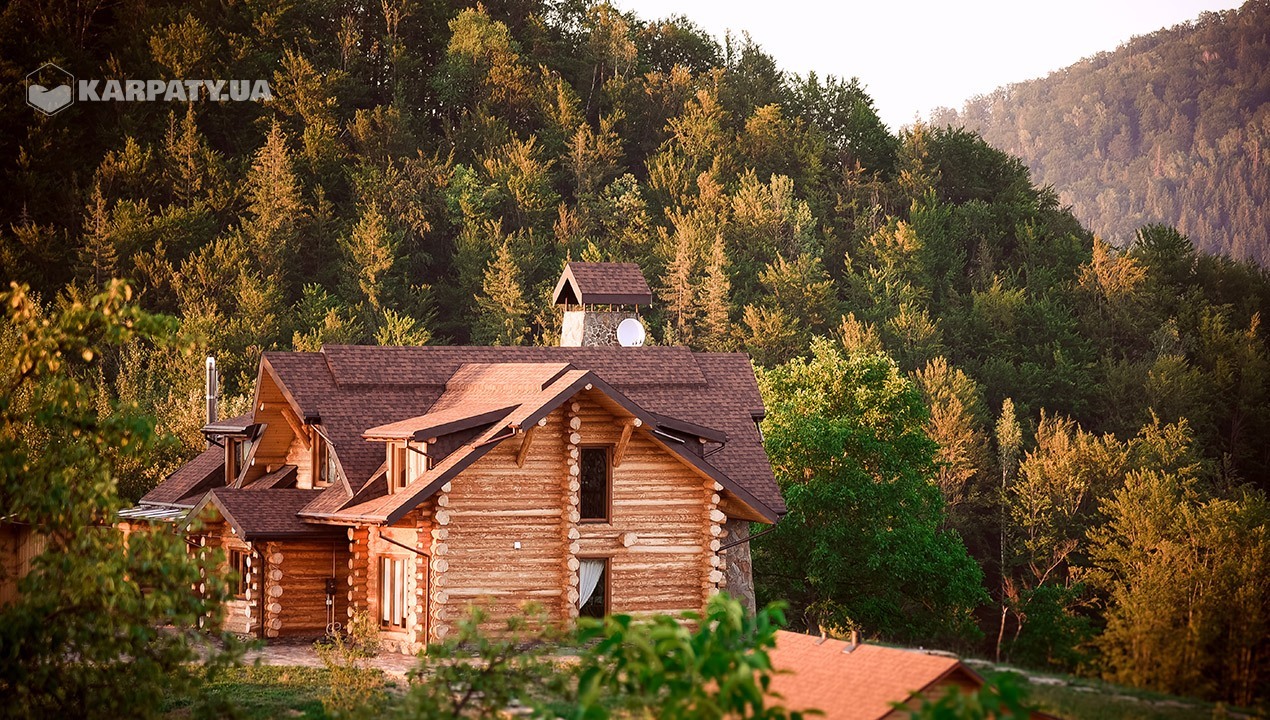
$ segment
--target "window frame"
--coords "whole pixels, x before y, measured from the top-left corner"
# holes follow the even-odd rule
[[[328,487],[338,482],[339,471],[335,455],[331,450],[330,443],[324,438],[319,435],[317,444],[318,448],[317,456],[313,473],[313,488],[320,488]]]
[[[400,555],[384,554],[378,556],[379,626],[382,631],[404,632],[408,629],[409,619],[409,600],[408,595],[409,579],[407,557]],[[400,624],[396,623],[393,610],[385,601],[390,598],[400,603]],[[391,579],[390,587],[386,587],[386,578]],[[398,579],[400,581],[399,594],[396,592]]]
[[[601,619],[612,614],[611,599],[612,577],[612,557],[608,555],[577,555],[576,557],[579,561],[588,560],[597,560],[602,561],[604,567],[600,583],[602,587],[603,613],[598,616],[582,613],[582,609],[586,604],[578,608],[578,617],[589,617]],[[601,588],[597,588],[597,592],[601,590]],[[576,572],[580,574],[580,569]]]
[[[251,554],[251,550],[229,547],[227,555],[227,559],[230,570],[238,573],[237,586],[234,593],[236,599],[245,600],[250,586],[250,566],[248,561]]]
[[[388,443],[388,490],[390,494],[403,489],[410,483],[409,463],[411,451],[408,442],[402,443]]]
[[[579,524],[608,524],[612,522],[613,478],[613,468],[612,461],[614,446],[610,444],[579,445],[578,465],[579,469]],[[604,516],[588,518],[583,515],[582,494],[585,488],[584,477],[585,468],[583,457],[586,451],[602,450],[605,456],[604,503]]]

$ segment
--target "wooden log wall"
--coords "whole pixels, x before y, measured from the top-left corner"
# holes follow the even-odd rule
[[[359,612],[368,612],[370,608],[370,572],[378,568],[372,568],[369,559],[369,540],[371,527],[367,526],[357,526],[348,529],[347,536],[349,543],[349,569],[346,582],[348,586],[346,615],[349,621]],[[348,622],[343,623],[347,626]]]
[[[581,403],[572,398],[566,405],[566,422],[569,428],[569,433],[565,440],[564,454],[565,470],[563,477],[562,545],[565,549],[562,566],[563,587],[567,590],[561,606],[561,616],[568,621],[576,619],[579,614],[578,602],[580,595],[579,560],[577,556],[581,549],[580,541],[581,535],[578,525],[580,521],[580,446],[581,435],[574,432],[582,426],[579,414]]]
[[[47,540],[45,536],[34,531],[31,526],[12,523],[0,523],[0,559],[4,564],[4,568],[0,570],[0,606],[19,600],[18,582],[29,573],[32,561],[46,550]]]
[[[232,598],[226,602],[224,607],[223,630],[239,634],[256,636],[260,626],[258,576],[259,560],[256,556],[251,545],[231,533],[228,524],[222,521],[207,524],[206,534],[199,537],[201,559],[206,559],[208,550],[219,549],[223,555],[220,571],[223,577],[228,577],[231,571],[229,556],[231,549],[246,553],[249,565],[246,595],[242,598]],[[206,592],[206,570],[201,570],[201,583],[196,590],[201,594]]]
[[[562,501],[565,479],[564,445],[569,433],[564,411],[557,410],[532,432],[507,439],[455,478],[447,491],[436,499],[447,504],[437,510],[436,527],[444,532],[433,548],[435,638],[444,637],[474,604],[489,612],[488,630],[496,631],[507,617],[521,613],[525,603],[538,603],[551,617],[561,618],[567,601],[565,525],[569,512]],[[526,435],[531,443],[525,451]]]
[[[641,614],[701,610],[708,596],[716,592],[721,575],[717,571],[721,514],[717,509],[717,490],[714,481],[704,479],[652,439],[645,426],[630,432],[619,465],[612,468],[610,523],[580,522],[580,555],[610,557],[610,612]],[[579,393],[577,445],[609,445],[618,447],[630,418],[613,414],[596,391]]]
[[[412,655],[420,651],[429,640],[429,632],[436,626],[436,620],[429,616],[431,579],[429,556],[438,549],[434,525],[442,520],[448,521],[442,512],[433,512],[443,500],[443,493],[413,510],[391,527],[361,526],[348,529],[349,548],[347,558],[348,576],[345,582],[348,587],[346,617],[351,619],[356,612],[367,612],[377,624],[381,619],[379,561],[384,555],[405,560],[407,581],[405,630],[381,629],[380,637],[386,651]],[[443,555],[446,549],[442,541],[440,550]]]
[[[699,610],[723,581],[725,567],[718,552],[725,515],[718,508],[721,487],[695,473],[650,437],[646,428],[627,429],[631,420],[592,391],[584,391],[547,417],[531,434],[531,444],[526,451],[523,436],[509,438],[467,469],[439,494],[432,544],[432,639],[444,637],[471,604],[483,607],[489,614],[488,629],[495,630],[530,601],[540,604],[554,618],[567,621],[577,616],[579,557],[608,557],[610,564],[611,612],[645,613]],[[620,464],[612,469],[610,521],[586,522],[580,520],[580,447],[622,444],[626,435]]]
[[[331,621],[344,622],[347,615],[347,595],[338,591],[346,585],[349,566],[348,545],[339,538],[296,541],[279,541],[257,544],[266,561],[259,572],[262,579],[261,598],[265,636],[269,638],[285,636],[316,637],[324,635]],[[327,605],[326,581],[335,577],[337,591],[331,606]]]

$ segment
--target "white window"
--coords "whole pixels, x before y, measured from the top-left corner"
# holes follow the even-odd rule
[[[406,559],[398,557],[381,556],[379,562],[380,610],[382,628],[405,629],[406,601]]]
[[[584,617],[602,618],[609,613],[609,562],[607,558],[579,558],[579,596],[578,600],[579,614]]]

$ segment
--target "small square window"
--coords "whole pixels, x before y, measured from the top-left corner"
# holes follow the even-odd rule
[[[337,459],[331,449],[329,442],[320,441],[318,447],[316,469],[315,487],[325,487],[337,481]]]
[[[410,479],[409,454],[408,448],[404,445],[392,445],[393,459],[393,481],[392,485],[394,490],[404,488],[408,483]]]

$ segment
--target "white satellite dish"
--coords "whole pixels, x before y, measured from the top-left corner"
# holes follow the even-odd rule
[[[635,318],[626,318],[617,326],[617,336],[619,344],[623,347],[639,347],[643,346],[645,339],[645,330],[641,322]]]

